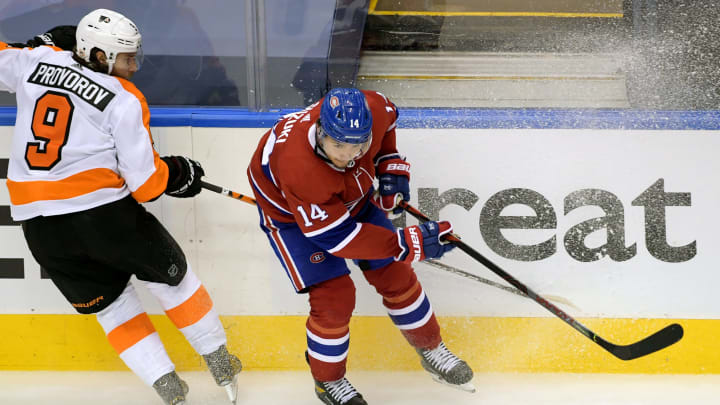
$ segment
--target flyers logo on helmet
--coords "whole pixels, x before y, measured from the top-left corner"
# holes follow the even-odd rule
[[[312,263],[316,263],[316,264],[324,261],[325,259],[325,257],[324,252],[316,252],[311,255],[310,260]]]

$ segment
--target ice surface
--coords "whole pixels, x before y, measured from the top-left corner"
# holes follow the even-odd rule
[[[370,404],[414,405],[445,404],[461,405],[476,404],[509,405],[531,404],[564,405],[665,405],[690,404],[694,405],[715,404],[720,396],[720,375],[528,374],[479,374],[473,381],[479,390],[473,395],[433,382],[425,372],[386,372],[350,371],[347,376]],[[106,405],[133,404],[162,404],[151,388],[144,386],[131,372],[47,372],[1,371],[0,376],[0,405],[40,404],[69,405],[102,404]],[[308,371],[277,372],[245,371],[240,374],[238,404],[277,405],[319,405],[320,401],[314,395],[311,377]],[[208,372],[180,372],[190,386],[188,405],[228,404],[224,390],[216,386]]]

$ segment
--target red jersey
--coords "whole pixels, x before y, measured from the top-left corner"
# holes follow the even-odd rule
[[[366,154],[344,169],[338,168],[316,153],[316,128],[322,104],[321,100],[302,111],[287,115],[278,121],[261,139],[248,167],[248,176],[256,197],[257,202],[263,213],[275,221],[297,224],[304,235],[321,248],[336,256],[354,259],[381,259],[396,256],[401,252],[396,233],[374,224],[356,222],[354,218],[365,204],[371,203],[371,197],[375,175],[376,162],[381,158],[397,156],[395,128],[398,114],[395,105],[382,94],[371,91],[364,91],[373,119],[371,144]]]

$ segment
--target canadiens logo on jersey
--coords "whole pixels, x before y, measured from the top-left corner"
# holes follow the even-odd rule
[[[68,67],[54,65],[46,63],[39,63],[34,71],[30,76],[27,81],[35,84],[69,91],[99,110],[103,112],[111,100],[115,97],[114,93],[80,73]]]
[[[311,255],[310,260],[312,263],[316,263],[316,264],[324,261],[325,259],[325,257],[324,252],[316,252]]]

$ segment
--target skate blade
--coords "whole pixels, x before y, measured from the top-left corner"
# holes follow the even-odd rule
[[[225,389],[227,394],[230,401],[233,405],[237,404],[238,383],[237,382],[238,378],[237,373],[233,378],[232,382],[223,386]]]
[[[432,373],[431,375],[434,381],[468,393],[476,393],[476,387],[470,382],[463,384],[452,384],[446,381],[440,377]]]

